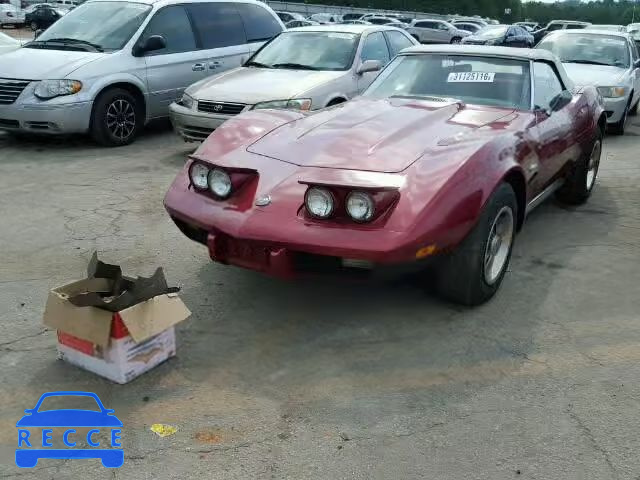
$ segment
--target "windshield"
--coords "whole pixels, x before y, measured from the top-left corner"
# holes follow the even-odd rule
[[[596,34],[581,33],[579,34],[557,34],[545,38],[536,48],[546,49],[554,54],[564,63],[578,63],[615,66],[625,68],[629,67],[629,50],[626,39],[620,37]]]
[[[307,32],[284,32],[269,43],[244,65],[249,66],[267,68],[282,68],[316,70],[348,70],[352,63],[360,35],[348,33],[319,31],[309,31]]]
[[[395,96],[422,97],[434,96],[439,97],[456,98],[468,103],[501,107],[513,107],[521,109],[530,109],[530,93],[529,65],[527,61],[475,56],[430,54],[432,55],[400,55],[385,69],[363,95],[371,97],[382,98]]]
[[[482,29],[475,34],[475,36],[485,38],[493,38],[500,37],[505,35],[508,28],[509,27],[501,25],[499,26],[488,26]]]
[[[112,2],[106,1],[85,3],[66,14],[44,32],[33,43],[26,45],[33,48],[50,48],[55,49],[58,44],[53,42],[56,39],[72,40],[77,48],[82,48],[81,41],[100,47],[100,50],[109,51],[121,49],[138,29],[152,8],[146,4],[123,2]],[[52,41],[50,45],[42,45],[48,41]]]

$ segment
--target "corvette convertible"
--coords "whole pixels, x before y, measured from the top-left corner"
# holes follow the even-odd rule
[[[575,89],[559,61],[548,51],[479,46],[414,46],[400,53],[381,73],[359,99],[311,113],[292,110],[265,110],[244,112],[218,128],[192,155],[165,195],[165,208],[185,236],[206,245],[212,260],[286,277],[318,270],[342,271],[406,266],[423,268],[443,298],[466,305],[479,305],[494,296],[508,267],[516,233],[522,228],[528,213],[551,194],[569,204],[580,204],[588,199],[596,182],[606,118],[600,97],[593,87]]]

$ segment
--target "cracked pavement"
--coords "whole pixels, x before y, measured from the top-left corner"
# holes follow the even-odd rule
[[[209,262],[206,250],[183,237],[161,208],[163,195],[190,149],[162,125],[151,128],[134,146],[103,150],[85,139],[38,139],[18,141],[0,133],[0,213],[2,219],[0,277],[0,478],[37,479],[174,479],[197,478],[236,479],[506,479],[583,480],[640,479],[638,420],[640,377],[640,118],[625,137],[607,137],[598,185],[589,204],[571,209],[549,201],[532,214],[517,241],[510,270],[496,299],[473,311],[442,303],[407,281],[360,283],[321,279],[286,282]],[[104,261],[120,263],[128,274],[148,275],[162,265],[170,283],[183,287],[182,297],[194,315],[177,328],[178,356],[127,385],[117,385],[56,360],[55,333],[40,325],[48,289],[81,277],[94,249]],[[85,390],[96,392],[124,423],[125,465],[119,470],[104,469],[98,460],[73,461],[41,460],[36,468],[20,470],[12,462],[17,439],[16,422],[44,391]],[[148,429],[153,422],[177,426],[177,434],[161,439]]]

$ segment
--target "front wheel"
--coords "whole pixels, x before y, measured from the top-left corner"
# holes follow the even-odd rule
[[[446,258],[438,270],[436,287],[439,294],[450,301],[469,306],[476,306],[489,300],[497,291],[505,275],[510,259],[516,232],[518,207],[514,191],[508,183],[502,183],[488,200],[473,229],[453,253]]]
[[[450,43],[453,44],[460,44],[461,42],[461,38],[457,37],[455,37],[451,39]]]
[[[33,20],[30,24],[30,29],[34,32],[38,30],[38,24],[34,21]]]
[[[616,135],[624,135],[631,105],[627,104],[622,115],[621,119],[616,123],[608,126],[608,131]]]
[[[128,91],[120,88],[112,88],[102,93],[95,102],[91,122],[91,136],[99,143],[105,146],[121,146],[130,144],[135,140],[143,124],[143,109],[136,98]]]
[[[602,150],[602,133],[599,127],[596,133],[596,137],[592,145],[575,164],[564,184],[556,193],[557,199],[564,203],[575,205],[584,203],[590,196],[595,184],[600,162]]]

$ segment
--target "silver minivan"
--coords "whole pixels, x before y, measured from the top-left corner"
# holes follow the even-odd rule
[[[67,14],[34,40],[17,50],[3,55],[0,70],[0,129],[12,132],[53,134],[89,132],[98,143],[110,146],[124,145],[132,142],[147,121],[168,115],[168,106],[181,97],[186,87],[209,76],[239,66],[268,40],[284,30],[282,22],[266,4],[256,0],[90,0]]]

